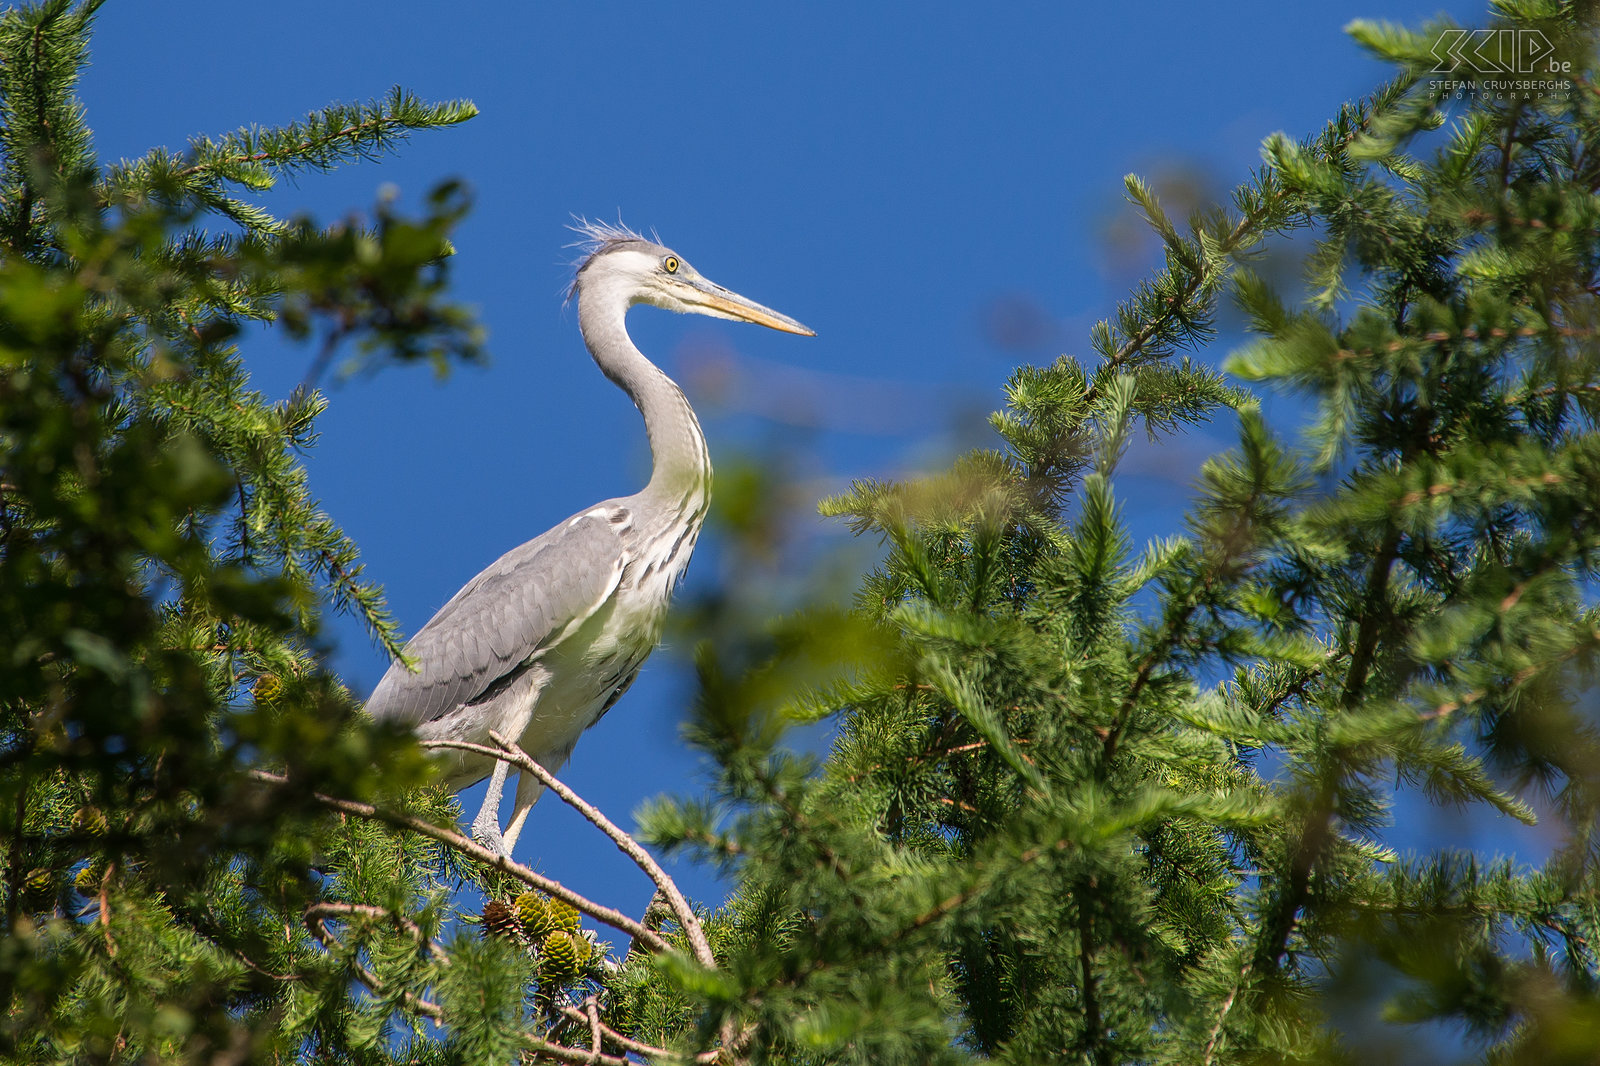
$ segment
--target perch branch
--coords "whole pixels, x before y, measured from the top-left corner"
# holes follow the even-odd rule
[[[590,900],[563,885],[471,840],[456,831],[432,824],[424,819],[364,803],[311,792],[311,797],[324,806],[351,816],[379,821],[426,836],[570,905],[594,919],[649,945],[655,951],[666,951],[670,947],[663,938],[621,912]],[[254,769],[250,774],[257,780],[270,785],[285,786],[290,782],[282,775]]]
[[[663,895],[689,940],[697,960],[708,969],[716,969],[716,963],[701,923],[672,879],[639,843],[518,747],[491,731],[490,735],[499,748],[457,741],[441,740],[421,742],[424,748],[443,748],[468,752],[504,761],[533,776],[599,829],[653,881]]]

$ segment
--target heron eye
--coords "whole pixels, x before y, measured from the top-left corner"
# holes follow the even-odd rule
[[[680,264],[676,256],[667,256],[663,261],[663,267],[666,272],[670,274],[674,274],[678,271]]]

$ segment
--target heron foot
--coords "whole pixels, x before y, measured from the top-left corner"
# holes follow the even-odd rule
[[[511,859],[511,852],[498,826],[492,822],[485,822],[480,820],[474,823],[472,829],[472,837],[478,844],[507,858]]]

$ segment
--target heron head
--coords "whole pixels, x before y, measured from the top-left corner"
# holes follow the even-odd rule
[[[677,253],[626,228],[578,220],[572,228],[585,237],[586,254],[578,266],[570,293],[575,296],[591,287],[613,291],[628,304],[644,303],[681,313],[695,313],[726,319],[749,322],[792,333],[813,337],[816,333],[795,320],[740,295],[705,278]]]

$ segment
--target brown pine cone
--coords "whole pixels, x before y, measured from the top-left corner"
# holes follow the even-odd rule
[[[482,916],[484,933],[502,936],[509,936],[520,930],[521,922],[513,905],[503,900],[491,900],[485,904]]]

